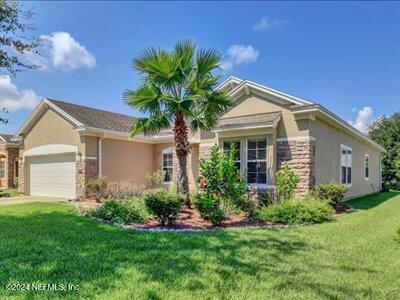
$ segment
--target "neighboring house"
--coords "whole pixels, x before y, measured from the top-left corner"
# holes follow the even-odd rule
[[[5,134],[0,134],[0,189],[11,188],[17,185],[18,171],[19,146],[18,142],[13,141],[13,135]]]
[[[190,136],[191,152],[188,161],[190,188],[196,188],[196,180],[199,174],[199,158],[208,158],[212,145],[217,144],[226,150],[231,142],[237,146],[237,166],[250,183],[254,183],[260,188],[273,188],[275,181],[275,174],[286,161],[300,177],[297,195],[305,194],[316,184],[326,182],[342,182],[350,186],[346,198],[380,191],[381,175],[380,156],[386,150],[356,129],[320,105],[264,86],[247,80],[231,77],[220,86],[236,103],[220,119],[216,128],[211,132],[199,132]],[[86,192],[86,184],[91,177],[104,176],[110,181],[125,180],[141,185],[147,185],[146,174],[161,168],[166,172],[165,183],[173,181],[177,173],[177,160],[174,153],[172,130],[167,130],[152,136],[128,137],[135,118],[120,114],[44,98],[17,134],[20,141],[19,190],[25,194],[70,197],[83,197]]]

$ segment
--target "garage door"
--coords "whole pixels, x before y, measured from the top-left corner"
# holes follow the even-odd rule
[[[51,196],[60,197],[75,198],[76,194],[75,168],[75,155],[69,154],[67,155],[54,155],[31,157],[29,159],[29,187],[30,195],[43,196]]]

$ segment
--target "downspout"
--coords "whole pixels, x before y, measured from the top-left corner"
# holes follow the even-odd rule
[[[99,163],[98,161],[99,171],[99,178],[103,177],[103,171],[102,152],[102,143],[103,139],[105,139],[107,134],[105,132],[102,137],[99,140],[99,150],[98,148],[99,153],[98,158],[99,156]]]

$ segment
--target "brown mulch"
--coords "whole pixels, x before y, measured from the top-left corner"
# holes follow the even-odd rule
[[[154,219],[150,220],[144,224],[138,224],[134,227],[142,229],[159,229],[161,228],[178,229],[201,230],[215,228],[222,228],[243,227],[247,226],[262,227],[281,227],[284,225],[274,224],[267,222],[252,220],[247,219],[245,215],[233,215],[225,218],[220,226],[215,226],[209,221],[203,219],[197,210],[186,207],[184,207],[179,215],[176,221],[175,225],[167,227],[162,227],[158,221]]]
[[[352,207],[344,203],[340,203],[338,204],[337,204],[335,208],[336,214],[341,214],[350,212],[354,209]]]

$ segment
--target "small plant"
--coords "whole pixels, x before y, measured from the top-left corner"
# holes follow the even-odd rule
[[[397,240],[400,244],[400,226],[397,231]]]
[[[144,195],[144,199],[147,207],[149,211],[157,217],[160,222],[162,226],[167,225],[173,225],[182,207],[184,201],[184,197],[180,194],[175,192],[159,188],[160,189],[156,189],[148,190]]]
[[[259,213],[258,217],[262,220],[276,223],[295,224],[308,224],[321,223],[331,219],[332,215],[334,212],[328,202],[309,198],[311,199],[293,200],[286,200],[280,203],[262,208]]]
[[[105,198],[106,189],[106,185],[105,178],[101,177],[99,177],[97,178],[88,180],[87,186],[88,192],[90,197],[94,197],[96,201],[97,202],[101,202],[101,200]]]
[[[153,189],[162,188],[163,186],[164,179],[165,175],[165,172],[161,169],[158,170],[151,173],[147,173],[147,179],[151,188]]]
[[[288,200],[293,198],[297,185],[299,181],[299,177],[295,174],[294,170],[291,169],[287,163],[286,163],[282,169],[276,173],[276,191],[277,195],[280,199],[281,200]]]
[[[336,207],[339,202],[343,199],[345,193],[347,192],[348,188],[346,185],[339,183],[326,183],[322,184],[319,184],[315,186],[311,193],[312,196],[317,199],[324,200],[328,201],[331,205],[332,207]]]
[[[235,155],[236,149],[234,145],[232,144],[228,153],[226,154],[216,145],[213,146],[211,150],[211,155],[209,160],[200,160],[201,175],[198,180],[202,189],[207,196],[200,196],[206,199],[212,199],[219,204],[213,206],[217,210],[221,209],[226,213],[225,208],[230,205],[240,209],[243,203],[243,198],[246,194],[246,182],[241,177],[235,165]]]
[[[102,205],[91,212],[90,215],[94,217],[100,218],[105,220],[117,222],[123,224],[141,223],[149,219],[150,215],[147,210],[143,199],[138,197],[120,201],[114,199],[106,200],[103,205]]]
[[[107,184],[106,193],[108,198],[113,199],[125,199],[134,197],[142,195],[144,191],[144,186],[138,186],[129,182],[130,181],[124,180],[122,181],[117,181],[111,182]]]

